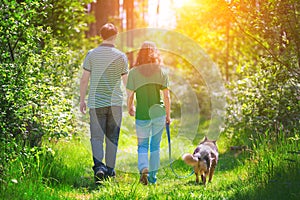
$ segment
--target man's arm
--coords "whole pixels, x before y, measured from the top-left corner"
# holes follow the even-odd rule
[[[167,88],[163,90],[164,102],[166,110],[166,123],[169,124],[170,124],[171,120],[170,115],[170,108],[171,106],[170,93],[168,88]]]
[[[86,114],[86,107],[85,98],[88,86],[90,76],[90,72],[86,70],[84,70],[80,81],[80,111],[84,114]]]

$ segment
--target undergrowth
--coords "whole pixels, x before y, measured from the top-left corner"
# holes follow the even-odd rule
[[[100,186],[94,185],[91,166],[92,162],[89,141],[83,137],[76,137],[50,144],[41,148],[21,149],[9,163],[8,168],[4,169],[1,175],[1,188],[0,199],[248,199],[297,199],[300,194],[300,175],[299,136],[289,137],[282,134],[275,140],[266,133],[249,147],[241,151],[231,151],[229,146],[230,142],[223,135],[218,142],[220,153],[220,158],[212,182],[206,185],[196,184],[194,175],[183,178],[176,177],[168,164],[159,170],[157,185],[144,186],[139,183],[139,174],[118,171],[115,179],[103,182]],[[191,168],[183,167],[184,163],[180,159],[172,167],[182,175],[187,175],[191,172]]]

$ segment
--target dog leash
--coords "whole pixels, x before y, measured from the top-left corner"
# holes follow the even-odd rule
[[[194,170],[192,170],[190,174],[186,176],[179,176],[174,170],[172,165],[173,163],[171,155],[171,143],[170,128],[170,124],[167,123],[166,126],[166,131],[168,140],[169,156],[170,167],[174,175],[178,178],[187,178],[193,175],[194,174]]]

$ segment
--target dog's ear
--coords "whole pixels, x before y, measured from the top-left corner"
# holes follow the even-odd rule
[[[198,145],[197,148],[194,150],[193,155],[194,155],[198,153],[199,153],[200,149],[200,147]]]
[[[208,141],[214,143],[216,146],[216,141],[218,140],[209,140],[207,136],[205,134],[205,137],[202,143]]]

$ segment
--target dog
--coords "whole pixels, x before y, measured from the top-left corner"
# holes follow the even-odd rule
[[[206,177],[209,176],[209,178],[208,182],[211,182],[214,172],[216,166],[218,161],[218,149],[215,140],[209,140],[205,135],[205,138],[197,147],[194,151],[194,153],[192,154],[187,153],[182,156],[182,158],[186,164],[187,164],[194,167],[194,171],[196,178],[196,183],[199,183],[199,175],[201,175],[201,178],[204,185],[206,184]]]

